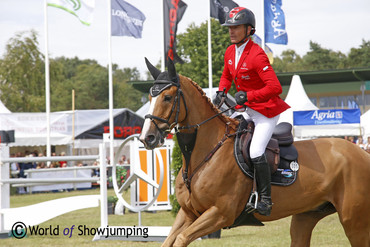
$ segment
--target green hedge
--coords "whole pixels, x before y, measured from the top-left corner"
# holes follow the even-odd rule
[[[176,178],[182,166],[182,154],[179,146],[177,140],[177,139],[175,135],[173,139],[175,143],[172,152],[172,159],[171,168],[175,177]],[[176,216],[180,208],[180,206],[178,203],[176,196],[176,194],[172,194],[174,195],[170,195],[170,202],[172,206],[172,208],[171,213],[175,216]],[[173,186],[175,187],[175,179],[173,182]]]

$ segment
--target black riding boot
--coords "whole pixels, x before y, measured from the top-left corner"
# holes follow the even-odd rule
[[[258,213],[262,215],[269,216],[271,212],[272,203],[271,198],[271,177],[270,168],[267,162],[265,154],[261,156],[256,158],[251,159],[252,163],[254,164],[255,170],[255,175],[257,186],[257,190],[259,195],[261,199],[258,203],[257,205],[257,209]]]

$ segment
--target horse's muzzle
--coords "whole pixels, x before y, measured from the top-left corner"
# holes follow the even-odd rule
[[[139,139],[144,145],[146,149],[153,150],[154,148],[162,146],[164,143],[164,139],[162,135],[157,132],[157,134],[152,133],[142,134],[140,135]]]

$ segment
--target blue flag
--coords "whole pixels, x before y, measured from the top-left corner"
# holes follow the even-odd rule
[[[139,10],[130,4],[122,0],[112,0],[111,5],[111,18],[112,22],[111,27],[111,32],[112,36],[132,36],[136,38],[141,38],[142,34],[143,24],[146,18],[144,14]]]
[[[265,43],[286,44],[288,43],[288,39],[285,24],[285,16],[283,11],[281,8],[282,4],[282,0],[264,0],[265,27]]]

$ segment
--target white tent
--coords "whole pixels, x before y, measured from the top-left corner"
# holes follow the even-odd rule
[[[66,145],[74,143],[76,148],[84,148],[97,147],[102,140],[98,139],[102,134],[106,122],[109,121],[109,110],[105,109],[97,110],[77,110],[73,113],[72,111],[54,112],[50,113],[50,135],[51,145]],[[15,143],[9,143],[9,147],[20,146],[41,146],[46,145],[46,138],[47,134],[46,127],[46,113],[0,113],[0,130],[15,130]],[[113,114],[116,122],[117,117],[125,118],[130,118],[131,124],[137,126],[141,129],[143,119],[130,110],[125,108],[114,109]],[[123,126],[114,126],[122,129],[120,133],[131,131],[127,129],[123,129]],[[87,135],[85,133],[91,131],[96,131],[91,134]],[[73,131],[75,137],[80,138],[73,141]],[[93,139],[88,137],[96,134]],[[117,140],[115,146],[121,142]],[[73,114],[75,119],[73,125]],[[141,122],[138,124],[137,121]]]
[[[294,137],[297,139],[309,139],[324,136],[352,136],[359,135],[361,129],[359,124],[332,124],[330,125],[312,125],[294,126],[293,130],[294,132]],[[290,122],[293,126],[293,111],[314,111],[319,110],[310,100],[307,95],[304,89],[300,78],[298,75],[294,75],[285,101],[287,103],[292,107],[282,113],[280,117],[279,122]]]
[[[293,126],[293,111],[315,110],[319,109],[310,101],[310,100],[307,95],[303,86],[299,75],[295,75],[292,77],[292,81],[286,98],[285,101],[291,107],[280,115],[279,122],[287,122],[292,124]]]
[[[11,113],[11,111],[5,106],[1,100],[0,101],[0,113]]]
[[[370,110],[368,110],[368,111],[361,115],[361,124],[362,130],[362,134],[366,139],[369,135],[370,137]]]

